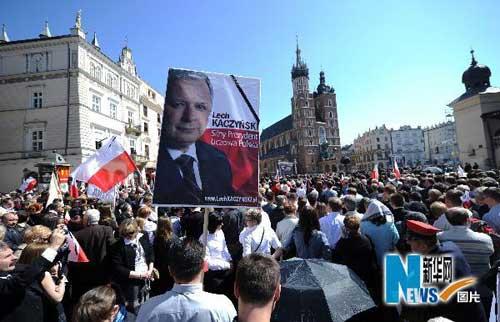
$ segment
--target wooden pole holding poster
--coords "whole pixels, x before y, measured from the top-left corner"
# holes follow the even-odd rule
[[[206,247],[208,240],[208,221],[209,211],[210,211],[208,207],[205,207],[204,210],[204,214],[203,231],[203,242]]]

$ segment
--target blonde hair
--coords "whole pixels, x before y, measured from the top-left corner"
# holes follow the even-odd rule
[[[142,218],[147,219],[152,212],[152,210],[151,208],[147,206],[144,206],[140,208],[137,213],[137,217],[138,217]]]
[[[119,228],[119,233],[121,237],[126,238],[130,238],[132,237],[139,232],[139,227],[137,221],[134,219],[125,219],[121,224]]]
[[[30,227],[25,230],[23,239],[26,244],[37,243],[47,243],[49,240],[52,232],[51,232],[50,228],[47,227],[43,225],[36,225],[31,227]]]

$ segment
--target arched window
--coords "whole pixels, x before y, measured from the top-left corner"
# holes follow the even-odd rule
[[[319,144],[322,144],[326,142],[327,141],[325,128],[322,126],[320,126],[318,130],[319,142]]]

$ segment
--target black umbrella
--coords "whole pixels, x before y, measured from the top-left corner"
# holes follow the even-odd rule
[[[374,308],[375,306],[364,283],[354,272],[344,265],[340,265],[317,259],[301,259],[295,258],[281,262],[281,297],[273,313],[272,321],[309,322],[347,321],[363,312]]]

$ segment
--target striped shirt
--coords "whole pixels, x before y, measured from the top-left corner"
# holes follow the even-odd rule
[[[451,226],[451,228],[438,234],[438,238],[441,242],[448,241],[452,241],[459,247],[468,263],[470,265],[472,274],[478,277],[486,273],[490,268],[490,257],[494,251],[492,240],[487,234],[475,232],[470,229],[466,226]]]

